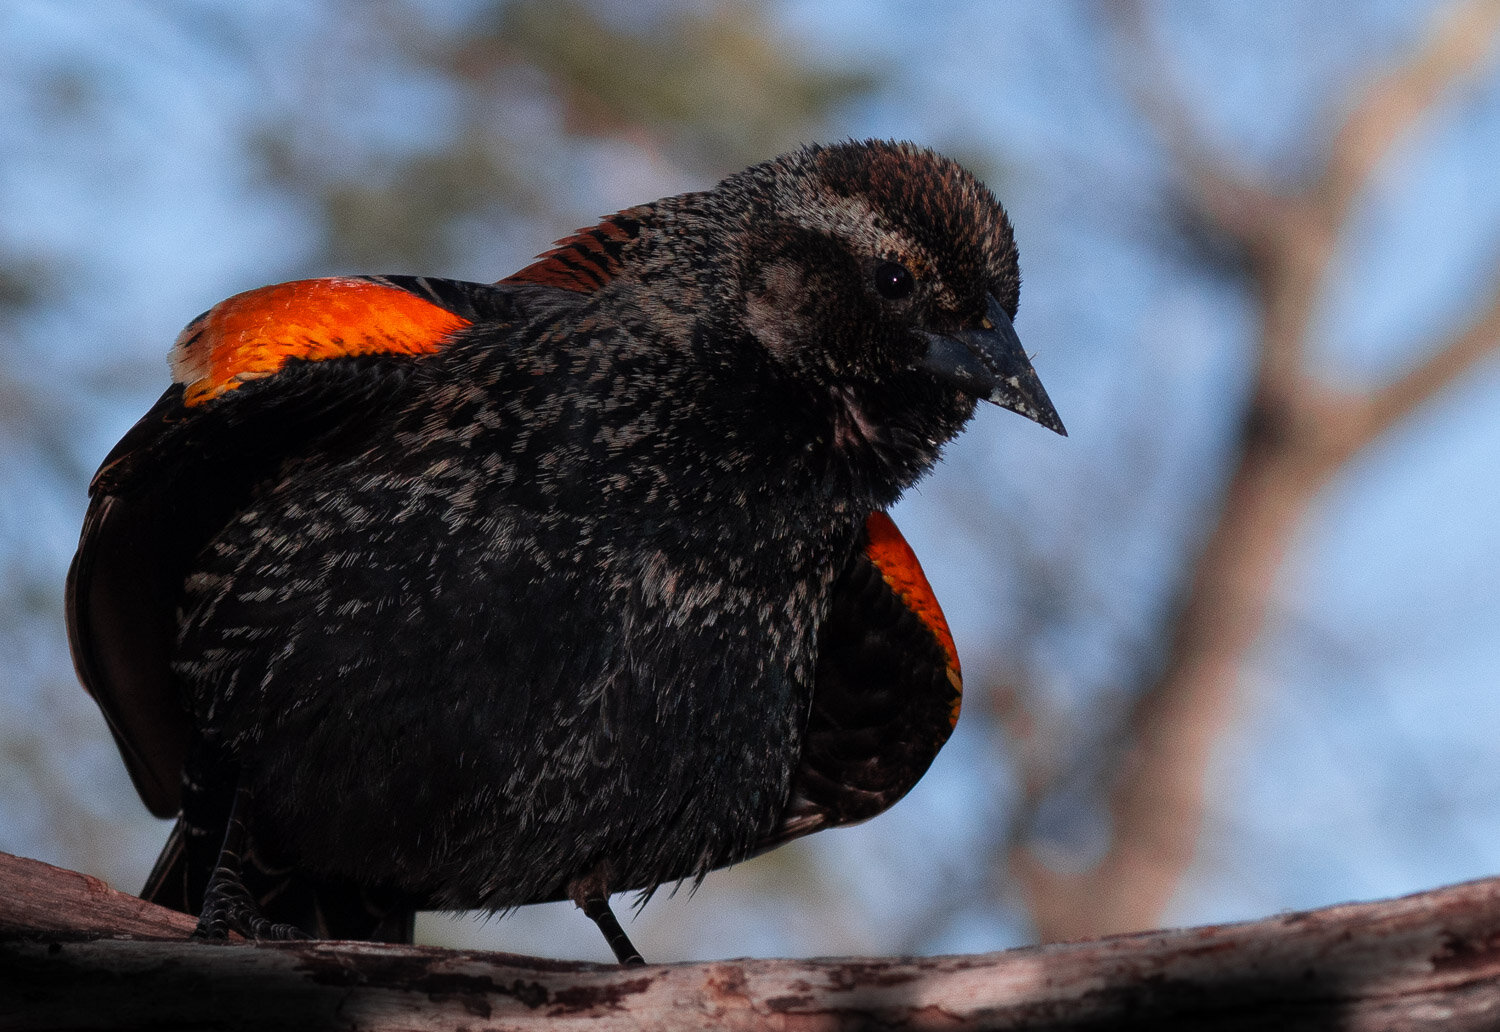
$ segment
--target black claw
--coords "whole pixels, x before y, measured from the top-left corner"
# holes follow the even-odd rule
[[[295,940],[308,938],[307,934],[293,925],[273,922],[264,917],[256,903],[245,888],[237,870],[222,861],[211,879],[194,938],[211,941],[222,941],[228,938],[230,932],[236,932],[251,940]]]
[[[249,807],[250,791],[242,785],[235,794],[218,860],[205,892],[203,907],[193,937],[200,940],[224,941],[232,930],[254,941],[309,939],[301,929],[289,924],[272,922],[263,915],[257,902],[244,885],[241,870],[245,834],[244,816]]]

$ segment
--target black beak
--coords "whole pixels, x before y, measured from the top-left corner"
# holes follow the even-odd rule
[[[925,333],[930,349],[918,365],[968,394],[1012,410],[1066,437],[1066,431],[1021,345],[1010,318],[995,298],[990,297],[984,326],[947,334]]]

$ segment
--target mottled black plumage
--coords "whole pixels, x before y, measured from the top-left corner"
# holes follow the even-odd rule
[[[399,277],[304,282],[241,295],[194,321],[174,349],[175,384],[100,469],[69,587],[70,632],[81,677],[106,710],[141,794],[156,812],[184,814],[147,893],[198,910],[217,861],[201,931],[282,934],[256,922],[255,908],[317,934],[402,937],[411,907],[493,909],[571,896],[598,919],[608,893],[690,878],[818,828],[870,817],[906,792],[930,763],[958,715],[958,659],[918,567],[881,511],[926,471],[984,398],[1062,430],[1010,327],[1020,285],[1009,223],[989,192],[956,164],[909,145],[869,143],[806,149],[732,176],[714,189],[628,209],[567,240],[530,267],[493,286]]]

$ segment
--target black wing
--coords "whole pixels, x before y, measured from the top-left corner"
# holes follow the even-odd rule
[[[264,288],[228,300],[190,324],[173,349],[173,367],[178,379],[108,455],[89,488],[91,499],[65,590],[68,634],[78,676],[104,712],[143,802],[157,816],[170,816],[179,809],[181,770],[193,733],[169,667],[176,634],[176,611],[183,583],[197,552],[287,456],[314,439],[326,447],[343,432],[352,438],[417,369],[416,357],[437,350],[449,336],[475,321],[505,319],[510,292],[498,287],[421,278],[387,277],[305,281]]]
[[[863,821],[889,808],[917,783],[947,740],[958,717],[962,682],[958,659],[944,618],[916,558],[891,520],[881,511],[869,516],[862,539],[835,586],[832,608],[820,632],[818,665],[810,718],[790,801],[779,827],[757,845],[757,853],[823,828]]]

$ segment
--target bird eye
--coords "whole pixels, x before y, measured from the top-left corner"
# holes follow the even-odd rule
[[[874,283],[877,292],[885,299],[894,301],[904,298],[912,292],[914,285],[914,280],[910,271],[903,265],[896,262],[884,262],[875,270]]]

